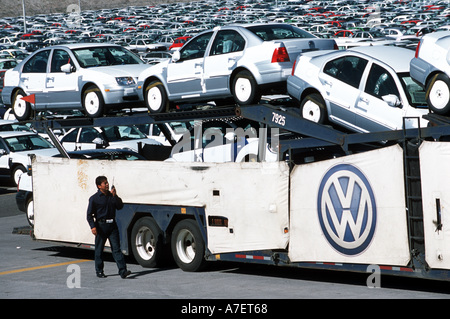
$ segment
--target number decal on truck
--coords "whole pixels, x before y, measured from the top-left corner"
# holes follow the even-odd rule
[[[273,122],[279,125],[284,126],[285,126],[285,118],[286,120],[285,116],[278,114],[274,112],[272,112],[273,116],[272,121]]]

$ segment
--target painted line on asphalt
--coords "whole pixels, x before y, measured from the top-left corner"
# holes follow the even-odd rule
[[[10,274],[23,272],[50,268],[62,266],[79,263],[90,261],[92,260],[79,260],[77,261],[65,262],[61,263],[46,265],[33,267],[17,269],[8,271],[0,272],[0,276],[2,275],[6,275]]]

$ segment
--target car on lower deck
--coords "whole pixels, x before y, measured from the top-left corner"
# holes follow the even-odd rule
[[[118,45],[108,44],[80,43],[54,46],[41,49],[35,52],[15,67],[6,71],[4,78],[4,87],[2,93],[3,102],[7,107],[11,107],[17,120],[21,121],[30,119],[34,112],[46,110],[83,110],[88,117],[100,117],[111,108],[129,108],[140,105],[136,89],[137,76],[148,66],[134,54]]]
[[[279,93],[286,93],[286,80],[292,68],[293,62],[299,53],[310,51],[332,49],[337,49],[334,39],[325,39],[319,38],[303,30],[288,24],[270,23],[266,24],[239,24],[219,27],[203,32],[192,38],[178,50],[173,53],[172,58],[150,67],[141,73],[138,80],[138,91],[140,99],[144,101],[150,112],[157,113],[167,111],[172,104],[179,103],[189,103],[214,101],[219,104],[230,100],[242,105],[257,103],[262,94]]]
[[[356,48],[347,50],[323,52],[306,53],[298,57],[292,74],[287,81],[289,95],[299,104],[301,114],[303,118],[322,124],[329,122],[345,128],[354,132],[369,132],[394,130],[428,125],[427,121],[421,117],[428,112],[423,88],[413,81],[409,73],[409,61],[414,57],[414,51],[403,48],[387,46],[373,46]]]

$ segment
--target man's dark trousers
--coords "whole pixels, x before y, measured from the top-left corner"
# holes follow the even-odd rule
[[[103,252],[107,239],[109,239],[110,244],[113,257],[116,262],[117,266],[119,270],[119,275],[123,275],[127,271],[125,260],[120,248],[120,238],[118,228],[116,222],[108,223],[102,221],[98,221],[96,226],[97,230],[97,234],[95,238],[95,269],[97,274],[103,273],[104,266],[103,257]]]

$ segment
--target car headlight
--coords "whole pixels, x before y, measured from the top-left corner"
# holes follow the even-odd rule
[[[116,77],[116,80],[119,85],[124,85],[124,86],[128,85],[132,85],[136,84],[135,79],[134,81],[133,77]]]

